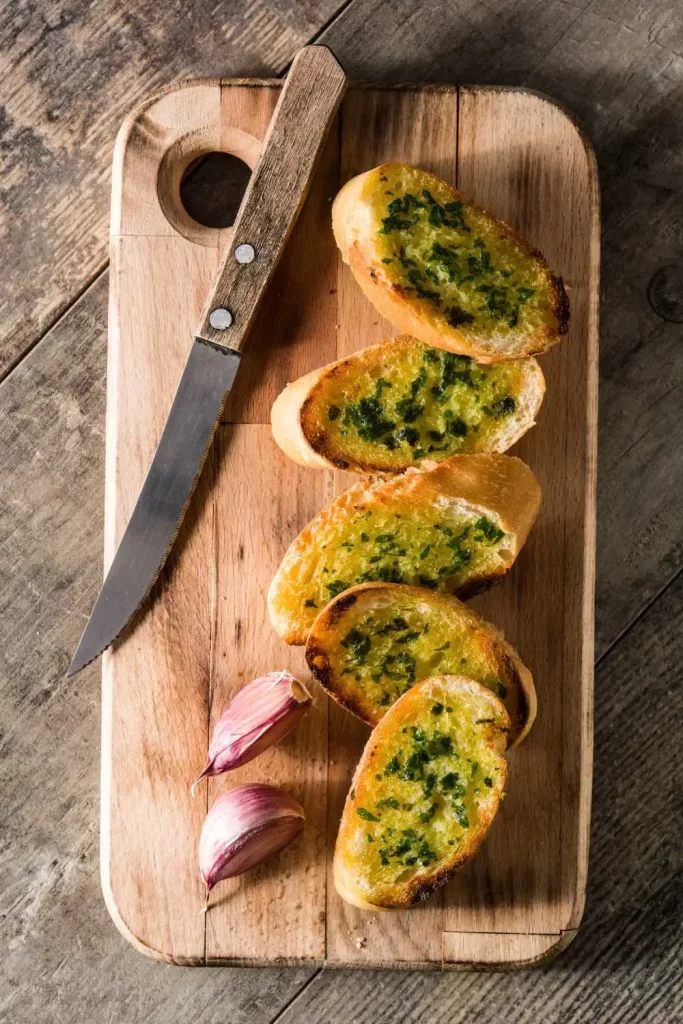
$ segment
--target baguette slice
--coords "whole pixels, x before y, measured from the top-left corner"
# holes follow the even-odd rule
[[[397,328],[430,345],[473,357],[481,362],[497,362],[542,352],[560,340],[569,327],[569,306],[562,280],[551,273],[542,254],[528,245],[510,227],[496,219],[436,176],[408,165],[394,163],[381,166],[351,179],[340,191],[333,204],[333,230],[343,258],[370,301]]]
[[[273,404],[271,419],[274,438],[286,455],[304,466],[347,469],[357,472],[397,472],[417,464],[425,457],[439,462],[453,455],[480,452],[504,452],[532,427],[545,392],[545,381],[537,360],[530,358],[489,365],[476,365],[471,359],[428,346],[407,335],[382,342],[315,371],[288,385]]]
[[[306,657],[310,670],[333,699],[373,727],[378,723],[396,701],[414,684],[434,675],[466,674],[500,697],[510,717],[509,745],[516,745],[527,735],[536,715],[536,696],[532,675],[522,662],[516,650],[506,642],[502,633],[453,596],[395,584],[369,583],[349,589],[329,603],[316,619],[307,640]]]
[[[540,489],[529,467],[517,458],[504,455],[462,455],[439,464],[427,463],[421,470],[410,469],[400,476],[377,480],[366,478],[349,488],[315,516],[290,545],[269,588],[268,605],[271,621],[278,634],[289,644],[304,644],[320,610],[335,596],[357,584],[376,581],[402,583],[467,596],[488,588],[509,570],[524,543],[540,506]]]
[[[509,718],[501,702],[488,688],[463,676],[437,676],[413,686],[390,709],[371,734],[357,768],[345,805],[335,848],[333,873],[336,889],[345,901],[368,910],[408,908],[427,898],[475,854],[487,832],[503,796],[506,779],[505,749]]]

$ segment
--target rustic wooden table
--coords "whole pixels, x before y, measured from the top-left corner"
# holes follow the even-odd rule
[[[679,386],[683,369],[683,10],[677,0],[452,0],[302,0],[220,0],[216,3],[55,0],[6,0],[2,16],[0,107],[0,504],[0,634],[2,790],[0,1020],[18,1024],[55,1021],[166,1024],[413,1021],[670,1022],[683,1020],[681,953],[681,856],[680,677],[673,653],[683,620],[682,551],[683,431]],[[98,884],[99,668],[66,682],[64,674],[101,577],[109,175],[113,138],[124,115],[142,96],[166,82],[185,77],[282,73],[299,45],[326,41],[354,79],[522,84],[551,94],[579,116],[595,144],[601,171],[603,214],[595,783],[588,903],[581,932],[568,950],[547,967],[508,975],[330,972],[311,969],[190,970],[152,964],[126,944],[107,917]]]

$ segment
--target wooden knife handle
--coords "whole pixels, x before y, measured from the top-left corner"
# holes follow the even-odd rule
[[[322,46],[308,46],[299,51],[291,67],[269,126],[261,159],[250,181],[235,222],[233,239],[203,311],[196,337],[214,345],[241,352],[256,311],[306,197],[318,157],[345,90],[346,75],[329,49]]]

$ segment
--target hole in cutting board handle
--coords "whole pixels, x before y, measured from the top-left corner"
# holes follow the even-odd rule
[[[160,206],[166,219],[177,232],[189,240],[212,248],[217,242],[216,230],[228,230],[233,223],[251,175],[258,162],[262,149],[262,141],[240,129],[223,126],[220,133],[220,143],[213,129],[198,129],[176,140],[165,152],[158,167],[157,193]]]
[[[242,159],[230,153],[211,152],[192,161],[184,172],[180,185],[180,200],[187,214],[198,224],[211,228],[225,228],[233,225],[251,175],[251,169]]]

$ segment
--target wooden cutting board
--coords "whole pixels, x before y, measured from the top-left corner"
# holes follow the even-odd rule
[[[593,622],[599,225],[596,168],[591,148],[567,114],[540,95],[512,88],[372,87],[350,89],[316,174],[310,195],[262,308],[244,358],[234,401],[228,409],[184,525],[148,607],[103,662],[102,876],[105,899],[119,930],[143,952],[179,964],[302,964],[502,968],[542,961],[571,941],[581,919],[585,895],[592,767]],[[285,549],[301,528],[349,480],[294,465],[274,445],[269,426],[270,404],[288,380],[393,333],[366,300],[338,258],[330,227],[330,201],[347,178],[388,159],[415,163],[453,182],[540,247],[568,285],[573,320],[567,340],[541,359],[549,390],[536,427],[513,450],[532,466],[544,490],[543,510],[529,541],[508,579],[475,606],[503,629],[536,675],[539,717],[525,745],[511,753],[508,797],[478,858],[430,902],[409,912],[370,914],[351,908],[336,895],[329,873],[342,801],[369,730],[317,691],[315,709],[284,742],[228,778],[215,779],[192,800],[188,785],[203,763],[212,725],[235,690],[259,674],[285,667],[308,680],[302,649],[286,648],[268,624],[266,589]],[[191,343],[191,333],[231,232],[200,227],[183,212],[178,183],[187,165],[203,152],[228,150],[254,166],[281,82],[243,80],[187,82],[150,98],[124,123],[114,157],[108,386],[105,563],[110,562],[149,466]],[[247,780],[280,784],[306,807],[308,827],[291,847],[256,871],[218,886],[205,916],[196,847],[206,808],[226,786]]]

